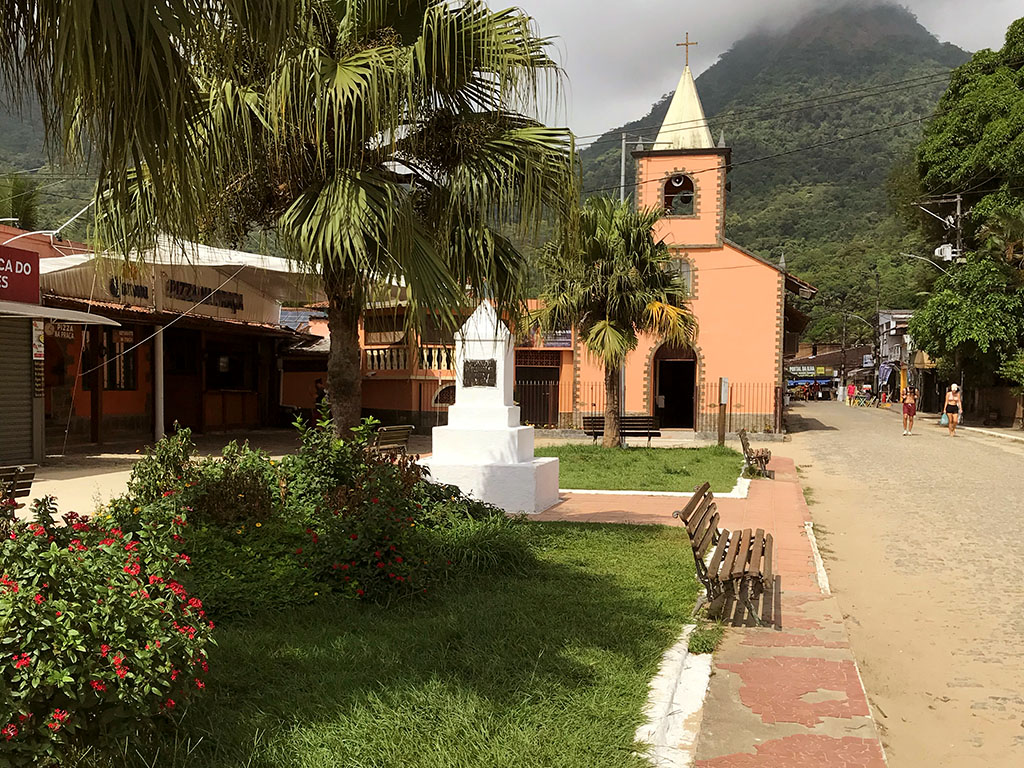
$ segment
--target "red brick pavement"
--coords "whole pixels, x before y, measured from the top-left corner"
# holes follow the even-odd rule
[[[822,594],[805,525],[811,519],[792,460],[776,456],[772,463],[776,479],[752,481],[748,499],[718,499],[722,528],[763,528],[773,535],[777,579],[775,593],[763,597],[758,608],[771,627],[757,627],[739,604],[730,605],[728,613],[732,625],[715,657],[697,749],[696,768],[885,768],[885,758],[835,598]],[[670,515],[686,502],[681,497],[621,496],[575,494],[537,519],[612,523],[677,524]]]

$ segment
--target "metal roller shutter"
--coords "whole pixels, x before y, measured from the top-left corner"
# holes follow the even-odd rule
[[[31,320],[0,318],[0,465],[32,462],[33,410]]]

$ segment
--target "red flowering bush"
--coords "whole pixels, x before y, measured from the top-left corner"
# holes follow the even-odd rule
[[[296,554],[306,556],[321,578],[348,596],[383,601],[392,596],[423,590],[427,563],[421,555],[416,527],[423,508],[412,499],[414,487],[421,481],[421,472],[410,460],[365,454],[356,468],[350,481],[329,493],[316,505],[306,532],[309,541]]]
[[[147,508],[135,533],[72,514],[65,516],[65,525],[55,526],[49,519],[52,500],[40,502],[36,522],[12,524],[0,546],[0,717],[0,764],[33,765],[59,761],[75,750],[92,747],[102,752],[118,738],[134,734],[156,715],[178,710],[203,683],[207,667],[205,654],[213,628],[199,599],[189,595],[179,581],[188,561],[178,546],[187,522],[172,497]]]

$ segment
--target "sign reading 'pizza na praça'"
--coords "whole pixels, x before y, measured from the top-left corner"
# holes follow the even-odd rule
[[[40,283],[39,274],[39,256],[35,253],[0,245],[0,300],[38,304]]]

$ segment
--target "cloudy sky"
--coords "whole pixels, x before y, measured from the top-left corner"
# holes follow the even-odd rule
[[[685,0],[511,0],[536,19],[543,35],[557,37],[558,57],[570,77],[561,123],[567,111],[569,124],[579,136],[599,133],[645,114],[653,101],[676,87],[683,62],[681,49],[674,47],[687,31],[700,44],[691,51],[691,65],[697,75],[709,66],[736,41],[760,26],[780,25],[809,8],[823,8],[850,0],[718,0],[714,2]],[[1001,49],[1008,24],[1024,14],[1021,0],[902,0],[941,41],[950,41],[971,52],[986,47]],[[502,0],[491,0],[491,7],[504,7]]]

